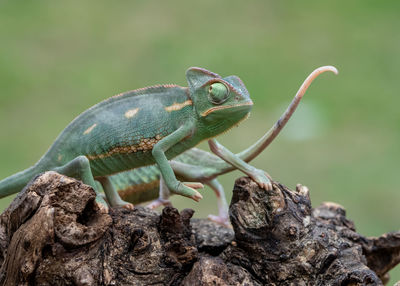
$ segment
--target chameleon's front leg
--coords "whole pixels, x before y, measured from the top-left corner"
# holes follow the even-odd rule
[[[255,181],[258,185],[266,190],[272,190],[272,184],[269,178],[269,175],[264,171],[256,168],[248,164],[241,159],[222,145],[214,138],[209,140],[208,139],[209,146],[212,152],[228,163],[232,165],[241,171],[246,174]]]
[[[193,122],[187,122],[187,123],[171,134],[164,138],[154,145],[152,152],[153,157],[158,165],[165,182],[170,191],[193,199],[193,200],[198,201],[202,199],[202,195],[194,189],[204,188],[203,184],[194,182],[188,182],[182,183],[177,180],[165,154],[167,150],[191,134],[194,126]]]

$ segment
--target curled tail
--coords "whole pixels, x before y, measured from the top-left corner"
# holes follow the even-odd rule
[[[2,198],[9,195],[20,192],[27,184],[28,182],[38,174],[42,172],[43,170],[36,165],[35,165],[23,171],[19,172],[4,179],[0,181],[0,198]]]
[[[316,78],[321,74],[328,71],[338,74],[338,70],[332,66],[323,66],[316,69],[308,76],[299,89],[294,98],[286,110],[272,128],[255,143],[250,147],[238,154],[237,154],[240,158],[246,162],[250,161],[263,151],[275,138],[280,132],[286,124],[296,109],[298,105],[308,88],[315,78]]]

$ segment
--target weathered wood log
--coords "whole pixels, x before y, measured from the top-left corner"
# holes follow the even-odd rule
[[[225,228],[207,220],[191,219],[194,211],[186,209],[180,212],[171,207],[164,208],[161,214],[139,206],[132,211],[121,208],[111,209],[109,214],[101,213],[95,203],[95,193],[90,187],[76,180],[49,171],[39,176],[26,187],[0,216],[0,285],[380,285],[388,279],[387,272],[400,261],[400,232],[386,234],[378,238],[366,238],[356,232],[353,223],[345,217],[345,210],[337,204],[326,203],[312,210],[308,190],[304,187],[298,186],[294,192],[275,182],[273,191],[262,190],[248,178],[241,178],[236,181],[230,211],[233,229]]]

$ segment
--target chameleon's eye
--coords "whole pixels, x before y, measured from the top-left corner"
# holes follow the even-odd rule
[[[218,82],[217,83],[213,83],[209,88],[209,97],[210,101],[214,104],[221,104],[227,100],[229,95],[229,90],[225,84]]]

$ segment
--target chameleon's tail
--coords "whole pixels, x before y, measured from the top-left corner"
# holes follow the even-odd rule
[[[16,193],[20,191],[26,186],[28,182],[38,174],[43,171],[42,168],[41,168],[36,165],[35,165],[23,171],[19,172],[4,179],[0,181],[0,198]]]
[[[332,66],[324,66],[316,69],[309,75],[303,83],[285,112],[282,115],[272,128],[263,136],[255,143],[251,146],[237,155],[244,161],[248,162],[255,158],[259,154],[272,142],[286,124],[296,109],[299,103],[312,81],[321,74],[328,71],[338,74],[338,72],[336,68]]]

